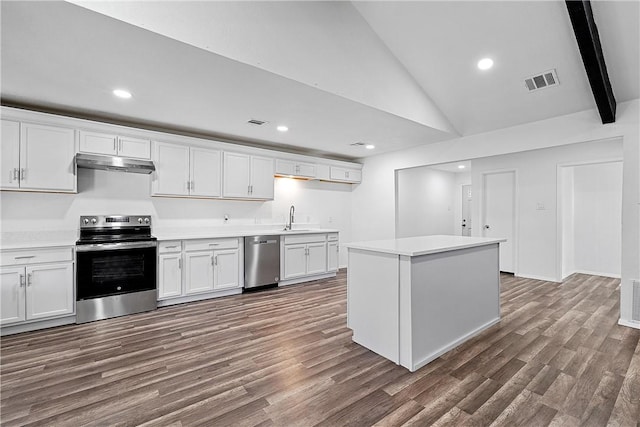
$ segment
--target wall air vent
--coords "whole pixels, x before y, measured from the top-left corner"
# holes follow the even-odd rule
[[[269,122],[265,121],[264,121],[256,119],[251,119],[246,122],[249,124],[259,126],[263,125]]]
[[[525,85],[530,92],[540,89],[546,88],[559,85],[559,81],[555,69],[551,69],[540,74],[534,75],[524,79]]]

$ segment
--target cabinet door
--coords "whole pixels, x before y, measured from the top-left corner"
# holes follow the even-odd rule
[[[16,267],[12,268],[0,268],[0,325],[5,325],[25,320],[25,271],[23,267]]]
[[[118,137],[118,155],[124,157],[144,159],[150,159],[151,149],[150,150],[151,145],[149,140],[125,137]]]
[[[327,245],[327,270],[332,272],[338,270],[339,262],[339,247],[338,242],[329,242]]]
[[[239,287],[239,253],[237,249],[233,249],[231,250],[220,250],[214,251],[214,257],[215,273],[214,288],[217,290],[235,288]]]
[[[296,166],[296,171],[295,175],[299,176],[304,177],[314,178],[316,175],[316,165],[307,163],[298,163]]]
[[[26,294],[26,316],[27,320],[43,318],[68,314],[73,314],[74,310],[74,288],[73,263],[63,263],[59,264],[26,266],[27,279]]]
[[[189,252],[185,254],[185,294],[189,295],[213,290],[214,278],[214,269],[213,262],[214,260],[213,251],[202,251],[200,252]]]
[[[117,136],[115,135],[81,131],[80,134],[79,152],[89,153],[111,155],[117,155]]]
[[[75,157],[75,133],[73,129],[22,123],[21,128],[20,163],[21,173],[20,188],[72,192],[76,192]]]
[[[188,195],[189,169],[189,147],[173,144],[158,142],[154,142],[154,156],[153,160],[157,171],[153,172],[152,195]]]
[[[362,173],[361,170],[353,169],[351,169],[347,171],[347,178],[350,182],[357,183],[361,182]]]
[[[276,159],[275,173],[281,175],[285,175],[292,176],[296,175],[296,166],[295,162],[287,160]]]
[[[19,187],[19,179],[18,175],[19,169],[19,153],[20,131],[20,123],[14,121],[2,120],[1,138],[2,138],[0,157],[1,157],[1,178],[0,183],[1,187],[10,189]]]
[[[314,274],[325,273],[327,270],[327,247],[325,242],[320,243],[311,243],[307,244],[307,274]]]
[[[221,194],[221,151],[215,150],[191,147],[190,152],[190,169],[191,183],[190,194],[193,196],[210,197],[219,197]]]
[[[223,175],[223,197],[239,197],[244,198],[249,197],[250,159],[248,155],[224,152]]]
[[[274,196],[274,170],[273,159],[251,156],[251,191],[249,196],[252,198],[273,200]]]
[[[307,258],[306,254],[307,244],[293,244],[284,246],[284,279],[288,279],[307,275],[306,274],[306,266]]]
[[[162,299],[166,298],[175,297],[182,295],[182,257],[180,253],[174,253],[172,254],[163,254],[159,255],[158,290],[158,299]]]

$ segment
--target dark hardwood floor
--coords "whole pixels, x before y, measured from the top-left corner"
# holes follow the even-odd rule
[[[352,342],[346,323],[346,276],[343,270],[336,279],[159,309],[155,312],[4,337],[1,341],[1,424],[5,426],[166,425],[312,426],[427,425],[636,426],[640,419],[640,330],[618,326],[619,280],[577,274],[560,284],[503,276],[501,288],[502,322],[429,364],[413,374]]]

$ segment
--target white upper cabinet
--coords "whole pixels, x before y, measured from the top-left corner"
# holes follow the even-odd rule
[[[217,150],[205,149],[204,148],[190,147],[190,175],[191,179],[189,192],[191,196],[208,197],[221,197],[221,152]]]
[[[361,170],[353,168],[338,167],[330,166],[330,179],[336,181],[355,183],[361,182],[362,174]]]
[[[0,161],[1,159],[1,184],[2,188],[19,188],[19,162],[20,158],[19,154],[20,136],[20,123],[14,121],[2,120],[2,127],[1,136],[2,140]]]
[[[76,150],[75,130],[72,129],[2,120],[2,189],[16,189],[63,192],[76,192],[76,179],[74,158]]]
[[[225,152],[223,169],[224,173],[223,186],[223,197],[234,198],[266,199],[270,200],[274,198],[274,172],[273,159],[242,154]]]
[[[307,178],[316,178],[316,165],[311,163],[307,163],[288,160],[276,159],[276,168],[275,172],[277,175],[290,176],[300,177]]]
[[[217,150],[195,147],[191,147],[175,144],[159,142],[154,142],[154,152],[153,159],[156,169],[152,183],[152,195],[207,197],[219,197],[221,193],[221,152]]]
[[[151,145],[150,140],[118,136],[116,135],[84,131],[80,131],[80,138],[79,151],[85,153],[113,155],[132,158],[149,159],[151,152]]]

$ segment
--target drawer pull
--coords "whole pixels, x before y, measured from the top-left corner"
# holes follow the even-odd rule
[[[218,246],[221,244],[219,243],[209,243],[209,246]]]
[[[22,256],[14,257],[15,260],[24,259],[29,259],[37,257],[33,255],[30,256]]]
[[[180,246],[178,245],[175,245],[171,246],[166,246],[163,248],[168,249],[172,249],[177,248]]]

